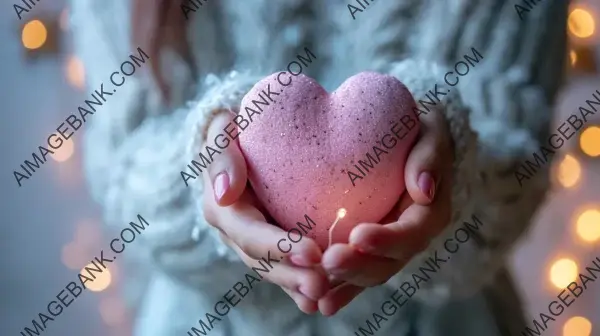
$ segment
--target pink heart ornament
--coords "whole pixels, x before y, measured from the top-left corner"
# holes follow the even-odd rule
[[[299,241],[298,231],[316,240],[324,251],[329,245],[329,228],[336,219],[340,208],[346,209],[346,215],[338,221],[332,233],[332,243],[347,243],[353,226],[365,222],[376,223],[389,213],[405,190],[404,171],[407,156],[418,135],[419,123],[414,111],[416,104],[408,89],[394,77],[371,72],[363,72],[349,78],[331,95],[314,80],[304,75],[297,76],[286,86],[277,81],[277,74],[272,74],[256,84],[241,101],[240,114],[251,121],[240,133],[239,142],[247,163],[250,182],[257,196],[272,217],[286,230],[297,228],[288,237],[292,242]],[[306,214],[315,224],[307,231]],[[303,223],[304,227],[299,227],[298,222]]]

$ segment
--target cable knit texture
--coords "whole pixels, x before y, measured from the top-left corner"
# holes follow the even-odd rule
[[[282,70],[308,47],[317,57],[302,70],[331,91],[354,73],[371,70],[392,74],[405,83],[417,101],[436,85],[451,90],[434,112],[446,116],[456,150],[452,204],[452,221],[445,231],[431,242],[431,246],[384,286],[368,290],[335,317],[304,316],[277,287],[261,283],[211,331],[211,335],[323,335],[352,334],[372,312],[380,312],[381,304],[441,243],[474,214],[484,223],[480,230],[416,295],[419,300],[410,302],[378,330],[379,335],[407,335],[415,328],[425,335],[507,335],[520,329],[518,301],[503,271],[496,277],[507,253],[527,227],[547,188],[547,175],[541,172],[521,190],[512,172],[547,133],[552,101],[560,84],[565,48],[566,2],[541,1],[520,21],[512,3],[501,0],[475,0],[453,1],[425,0],[373,1],[353,19],[345,1],[292,0],[277,2],[263,0],[245,1],[225,0],[208,2],[191,15],[190,37],[199,73],[197,93],[184,108],[170,109],[158,104],[156,89],[136,72],[93,118],[86,132],[86,171],[94,196],[103,207],[107,223],[120,229],[141,213],[151,226],[130,248],[129,257],[137,256],[160,271],[150,276],[135,335],[149,336],[184,334],[207,312],[213,312],[213,305],[248,270],[205,221],[201,212],[202,178],[191,179],[187,188],[180,173],[203,149],[204,137],[216,110],[236,107],[252,85],[267,74]],[[73,0],[72,9],[76,48],[86,67],[90,88],[103,81],[128,57],[128,5],[120,0]],[[454,88],[444,83],[444,74],[466,55],[472,56],[472,47],[484,56]],[[173,70],[174,82],[184,83],[185,73]],[[174,58],[166,68],[182,69],[180,60]],[[452,297],[459,302],[458,309],[450,303]],[[185,84],[175,88],[185,92]]]

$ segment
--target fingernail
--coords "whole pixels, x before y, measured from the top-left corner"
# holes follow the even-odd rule
[[[306,289],[301,285],[300,287],[299,285],[298,291],[302,294],[308,298],[312,300],[316,300],[320,299],[318,297],[316,298],[310,295],[309,296],[309,291]]]
[[[230,186],[228,174],[225,172],[218,174],[214,182],[214,190],[217,201],[221,201],[220,200],[226,192]]]
[[[315,263],[314,263],[303,255],[297,254],[292,254],[289,259],[294,265],[302,267],[309,267],[315,265]]]
[[[422,172],[419,176],[418,181],[418,185],[423,194],[425,194],[431,202],[433,200],[435,193],[435,183],[430,173],[428,172]]]

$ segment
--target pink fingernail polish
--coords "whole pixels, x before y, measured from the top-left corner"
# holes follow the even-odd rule
[[[294,265],[302,267],[309,267],[315,265],[310,260],[302,255],[294,254],[292,254],[289,259]]]
[[[435,193],[435,183],[430,173],[428,172],[422,172],[419,176],[417,183],[420,189],[427,198],[431,201],[433,200]]]
[[[318,300],[319,298],[312,295],[309,294],[311,294],[310,291],[309,291],[301,285],[300,287],[299,285],[298,291],[303,295],[312,300]]]
[[[214,182],[214,190],[215,196],[217,201],[221,201],[220,200],[226,192],[230,186],[230,183],[228,175],[225,171],[222,173],[218,174]]]

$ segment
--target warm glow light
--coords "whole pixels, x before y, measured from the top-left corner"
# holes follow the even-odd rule
[[[68,160],[72,155],[74,151],[74,143],[71,137],[69,140],[64,140],[63,138],[63,142],[61,146],[57,149],[52,149],[54,152],[54,154],[50,154],[55,161],[59,162],[63,162]]]
[[[562,289],[564,288],[572,282],[575,281],[578,273],[578,267],[576,263],[572,260],[567,258],[563,258],[553,263],[550,270],[550,280],[557,288]]]
[[[592,331],[592,325],[590,321],[583,317],[577,316],[571,318],[564,324],[563,329],[563,336],[590,336]]]
[[[85,85],[85,72],[83,64],[80,59],[75,56],[71,55],[67,59],[65,67],[66,76],[69,83],[74,87],[79,89],[83,89]]]
[[[593,126],[587,128],[581,133],[580,138],[580,146],[583,152],[587,155],[593,157],[600,156],[600,127]]]
[[[345,208],[341,208],[337,210],[337,213],[336,218],[332,224],[329,229],[329,240],[328,246],[332,246],[331,245],[333,241],[333,231],[340,219],[344,218],[347,213],[346,209]]]
[[[22,31],[22,42],[25,48],[30,49],[37,49],[41,47],[46,41],[47,37],[47,31],[45,25],[41,21],[37,20],[32,20],[25,24]]]
[[[568,27],[570,32],[577,37],[582,38],[587,38],[593,35],[595,30],[595,24],[594,19],[591,13],[586,10],[580,8],[576,8],[569,14],[568,21]]]
[[[572,156],[567,154],[560,163],[558,167],[557,179],[562,186],[566,188],[570,188],[576,185],[580,178],[581,174],[581,167],[577,159]]]
[[[112,326],[117,326],[122,325],[126,321],[127,317],[127,310],[124,304],[120,299],[116,298],[103,298],[99,304],[99,309],[102,319],[107,325]]]
[[[569,54],[570,56],[571,65],[574,66],[576,64],[577,60],[577,53],[573,50],[571,50]]]
[[[600,210],[594,209],[589,209],[580,214],[577,220],[576,230],[580,238],[587,242],[594,242],[600,239]]]
[[[92,263],[85,266],[92,270],[90,275],[90,272],[84,268],[79,273],[93,280],[85,282],[86,288],[92,290],[90,291],[99,292],[105,290],[111,283],[112,279],[111,274],[108,268],[104,268],[97,263],[96,262],[97,266]],[[97,271],[99,265],[102,271],[101,273]],[[85,277],[81,279],[85,281]]]

